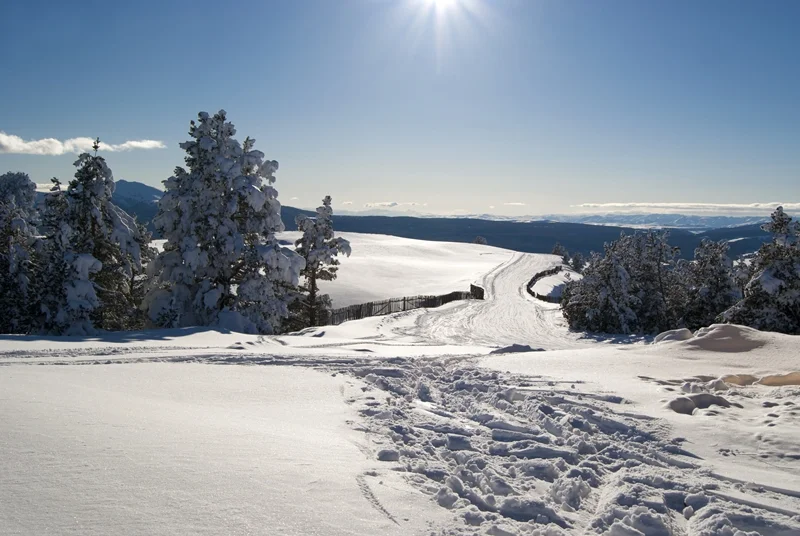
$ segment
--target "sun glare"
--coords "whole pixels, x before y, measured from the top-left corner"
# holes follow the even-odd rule
[[[444,10],[453,6],[458,3],[458,0],[427,0],[429,4],[433,4],[438,10]]]

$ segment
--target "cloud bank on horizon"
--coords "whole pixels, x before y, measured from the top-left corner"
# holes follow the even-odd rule
[[[669,213],[684,213],[733,214],[762,213],[775,210],[779,205],[788,211],[800,211],[800,203],[787,203],[773,202],[738,204],[734,203],[693,203],[671,202],[634,202],[624,203],[616,202],[614,203],[585,203],[577,205],[571,205],[572,208],[585,209],[593,211],[628,212],[654,212],[661,211]]]
[[[57,156],[72,153],[79,153],[91,151],[95,140],[87,137],[70,138],[63,141],[53,138],[46,138],[27,141],[18,136],[0,131],[0,154],[19,154]],[[113,152],[160,149],[167,148],[163,142],[156,140],[133,140],[118,144],[111,144],[100,142],[101,151]]]
[[[427,206],[427,203],[407,202],[385,201],[387,202],[369,202],[364,204],[364,207],[369,208],[393,208],[401,206]],[[342,204],[349,204],[346,202]]]

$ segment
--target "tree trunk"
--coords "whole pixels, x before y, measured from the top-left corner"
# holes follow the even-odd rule
[[[317,295],[316,271],[312,271],[309,275],[309,289],[308,304],[309,326],[317,326],[317,314],[318,312]]]

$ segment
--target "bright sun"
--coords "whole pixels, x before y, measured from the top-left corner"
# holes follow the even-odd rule
[[[446,9],[455,5],[459,0],[427,0],[429,3],[434,5],[438,9]]]

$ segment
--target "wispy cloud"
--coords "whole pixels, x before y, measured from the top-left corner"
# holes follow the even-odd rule
[[[295,196],[293,197],[292,198],[291,196],[290,201],[295,200],[299,200],[299,198]]]
[[[0,131],[0,154],[20,154],[56,156],[71,153],[78,153],[90,151],[94,143],[93,139],[86,137],[73,138],[62,141],[52,138],[25,141],[21,137]],[[163,142],[155,140],[133,140],[118,144],[108,144],[101,141],[100,146],[101,151],[114,152],[136,150],[162,149],[167,147]]]
[[[504,204],[504,206],[526,206],[526,203],[520,202],[507,202],[502,204]]]
[[[491,205],[490,204],[489,209],[495,209],[495,205]]]
[[[624,212],[651,212],[684,213],[738,214],[757,213],[765,213],[773,210],[779,206],[783,206],[786,211],[800,211],[800,203],[782,203],[776,202],[743,204],[709,203],[678,203],[656,202],[651,203],[641,202],[631,203],[586,203],[578,205],[572,205],[573,208],[585,209],[593,211]]]
[[[353,201],[345,201],[340,204],[344,205],[352,205],[353,203]]]

